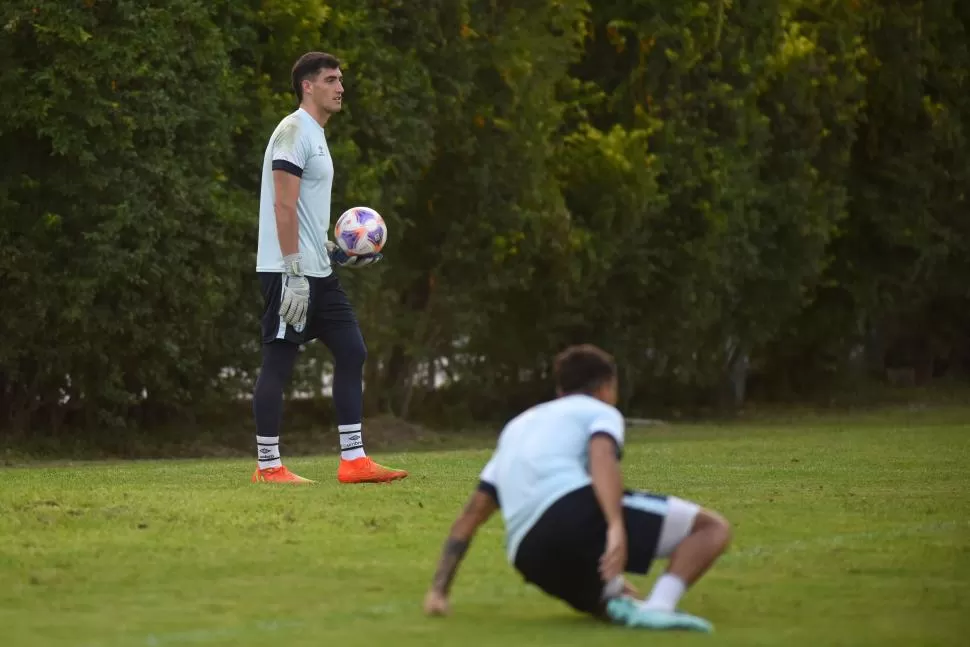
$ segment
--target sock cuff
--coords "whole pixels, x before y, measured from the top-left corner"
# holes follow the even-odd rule
[[[674,611],[680,599],[686,591],[686,583],[679,577],[668,572],[664,572],[656,581],[649,597],[641,603],[641,608],[662,610],[667,611]]]
[[[256,438],[257,444],[262,445],[274,445],[279,444],[279,436],[271,437],[261,436],[257,435]]]
[[[352,424],[338,425],[338,433],[348,433],[357,432],[361,431],[362,427],[362,423],[356,423]]]

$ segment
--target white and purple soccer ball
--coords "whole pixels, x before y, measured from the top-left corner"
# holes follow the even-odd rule
[[[339,248],[349,256],[357,256],[376,253],[382,249],[387,239],[387,227],[381,215],[376,211],[368,207],[359,206],[348,209],[337,219],[334,229],[334,239]]]

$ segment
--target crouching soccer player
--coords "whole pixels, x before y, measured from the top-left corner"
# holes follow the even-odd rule
[[[423,608],[430,616],[447,614],[449,589],[476,530],[499,508],[505,524],[507,558],[525,580],[581,612],[621,625],[657,629],[713,630],[710,622],[676,610],[682,595],[726,549],[730,539],[730,526],[720,515],[677,497],[624,490],[619,462],[624,444],[624,420],[617,408],[617,373],[612,357],[592,345],[568,347],[555,360],[557,399],[534,406],[510,421],[500,435],[496,450],[482,472],[478,487],[452,526]],[[646,599],[638,599],[634,590],[623,581],[623,572],[646,574],[655,558],[669,558],[668,567]]]

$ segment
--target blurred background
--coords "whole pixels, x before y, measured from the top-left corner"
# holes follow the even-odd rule
[[[970,3],[959,0],[599,0],[157,0],[4,0],[0,12],[0,434],[6,444],[85,442],[118,449],[158,434],[197,434],[199,429],[229,428],[247,452],[251,441],[248,399],[259,362],[260,296],[254,270],[261,157],[277,121],[296,107],[288,76],[294,60],[308,50],[330,51],[344,62],[346,108],[326,126],[336,170],[332,219],[351,205],[368,205],[383,214],[390,231],[382,265],[340,275],[355,304],[367,344],[366,415],[448,428],[502,421],[518,409],[550,395],[550,357],[566,344],[589,340],[615,354],[622,365],[622,409],[632,417],[725,415],[761,405],[861,404],[936,393],[963,400],[970,383]],[[319,343],[305,349],[291,392],[312,425],[329,426],[329,355]]]

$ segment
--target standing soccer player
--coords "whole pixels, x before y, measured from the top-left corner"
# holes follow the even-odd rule
[[[253,409],[257,428],[257,468],[252,478],[254,482],[295,483],[313,482],[289,471],[281,462],[279,440],[283,398],[301,345],[319,338],[333,354],[334,363],[332,394],[338,425],[341,453],[337,477],[341,483],[385,482],[405,478],[408,472],[382,467],[365,454],[362,430],[362,371],[367,351],[352,307],[331,265],[361,268],[381,260],[381,254],[349,257],[328,239],[334,169],[324,130],[329,118],[341,110],[343,86],[339,60],[327,53],[311,52],[296,60],[290,80],[300,106],[284,118],[272,133],[264,154],[260,199],[257,271],[264,300],[262,320],[262,366],[254,391]]]
[[[617,408],[617,376],[613,358],[593,345],[568,347],[554,361],[558,399],[532,407],[509,422],[501,433],[496,450],[482,472],[477,490],[452,526],[423,607],[429,615],[447,614],[450,585],[478,527],[500,508],[505,522],[507,558],[524,579],[575,609],[621,625],[657,629],[712,630],[708,621],[675,610],[683,594],[725,550],[731,536],[728,524],[720,515],[677,497],[624,490],[619,463],[624,443],[624,420]],[[649,597],[641,601],[623,579],[623,572],[645,574],[656,557],[670,559],[666,572],[657,580]]]

